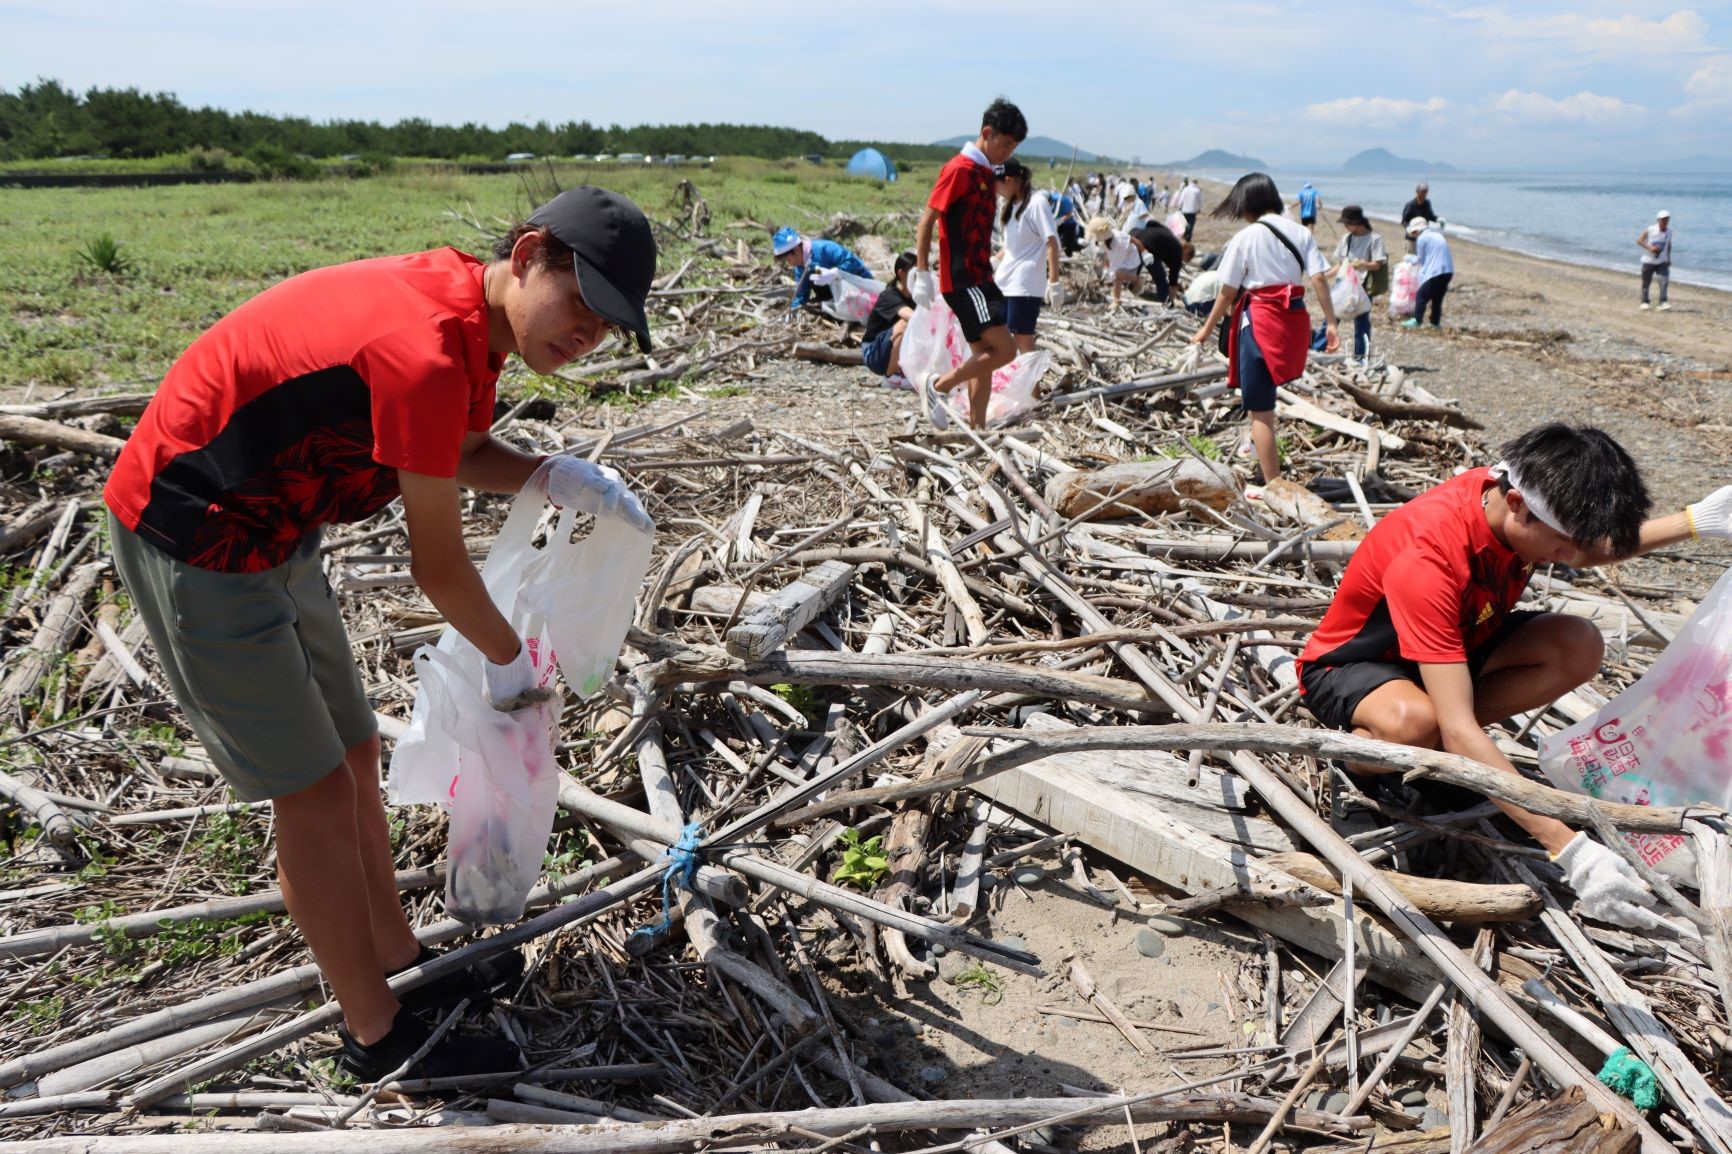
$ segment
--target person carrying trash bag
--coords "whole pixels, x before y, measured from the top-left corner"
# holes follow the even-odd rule
[[[1610,435],[1596,428],[1553,423],[1533,429],[1504,444],[1497,465],[1471,469],[1421,494],[1381,519],[1355,551],[1327,611],[1296,662],[1302,703],[1322,725],[1391,743],[1456,753],[1511,775],[1518,773],[1483,727],[1548,704],[1599,674],[1604,640],[1595,623],[1572,615],[1515,608],[1538,565],[1561,564],[1583,569],[1633,557],[1696,538],[1732,539],[1732,484],[1679,512],[1650,519],[1651,501],[1635,461]],[[1499,800],[1497,806],[1553,856],[1589,917],[1639,929],[1659,925],[1647,886],[1616,852],[1556,820]],[[1381,768],[1349,764],[1351,774],[1384,774]]]
[[[1311,339],[1304,289],[1307,281],[1313,286],[1326,319],[1325,350],[1333,353],[1339,348],[1338,323],[1324,275],[1326,264],[1310,231],[1282,216],[1283,203],[1273,179],[1262,172],[1242,177],[1211,215],[1248,222],[1229,242],[1219,265],[1223,288],[1192,341],[1201,346],[1214,338],[1217,324],[1226,323],[1224,351],[1229,361],[1228,385],[1240,391],[1241,407],[1247,414],[1259,464],[1257,485],[1273,481],[1282,472],[1275,428],[1277,388],[1303,375]]]
[[[1334,251],[1335,268],[1330,271],[1333,276],[1344,265],[1349,265],[1359,273],[1367,296],[1374,302],[1377,297],[1388,291],[1389,267],[1387,250],[1381,237],[1372,227],[1361,206],[1349,205],[1342,208],[1338,221],[1344,230]],[[1369,354],[1371,339],[1371,316],[1374,308],[1354,316],[1353,356],[1363,358]]]
[[[496,381],[511,353],[537,373],[550,373],[623,331],[649,349],[645,301],[656,271],[656,245],[647,219],[631,201],[599,187],[566,189],[497,241],[488,261],[451,248],[346,263],[293,276],[244,303],[204,332],[172,365],[121,452],[104,490],[115,564],[156,649],[173,695],[218,771],[241,801],[273,801],[278,871],[285,903],[343,1011],[340,1061],[355,1077],[373,1082],[402,1065],[428,1040],[437,1014],[466,998],[481,1000],[523,973],[522,954],[503,954],[395,998],[386,977],[435,956],[416,941],[399,902],[379,781],[381,740],[319,552],[323,527],[370,518],[401,496],[414,578],[437,612],[482,653],[486,696],[495,707],[511,706],[537,682],[530,649],[490,599],[463,537],[460,486],[506,494],[520,490],[546,458],[514,450],[491,436]],[[614,471],[566,455],[548,464],[548,495],[555,504],[592,511],[625,508],[646,526],[648,516]],[[411,1078],[517,1071],[519,1051],[504,1037],[447,1035],[410,1069]]]
[[[790,316],[804,306],[812,295],[822,302],[831,299],[832,291],[828,285],[814,280],[813,276],[821,270],[835,269],[871,280],[871,272],[860,258],[844,245],[823,238],[806,239],[794,228],[785,226],[776,230],[771,239],[775,259],[793,268],[796,279],[796,291],[790,307]]]

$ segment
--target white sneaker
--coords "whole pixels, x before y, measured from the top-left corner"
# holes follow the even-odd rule
[[[1670,302],[1663,302],[1658,305],[1658,311],[1670,311],[1671,307]]]
[[[1651,305],[1647,302],[1642,302],[1639,307],[1641,311],[1650,311]]]
[[[947,403],[933,389],[933,383],[941,374],[935,371],[929,371],[919,375],[915,382],[922,405],[934,427],[940,430],[947,430],[951,424]]]

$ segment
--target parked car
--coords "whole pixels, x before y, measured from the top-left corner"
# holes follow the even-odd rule
[[[505,159],[506,163],[521,163],[535,160],[537,155],[531,152],[515,152],[507,155]]]

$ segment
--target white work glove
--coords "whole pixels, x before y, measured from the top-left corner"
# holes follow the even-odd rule
[[[537,674],[527,644],[520,640],[518,653],[511,661],[504,664],[495,664],[483,657],[483,688],[490,705],[501,711],[512,711],[530,703],[525,697],[537,687]]]
[[[828,285],[836,282],[839,278],[840,270],[835,268],[821,268],[814,271],[809,278],[813,284]]]
[[[548,472],[548,495],[553,504],[562,507],[572,507],[596,515],[620,516],[641,531],[653,532],[654,524],[637,497],[626,486],[620,474],[613,468],[566,455],[553,458]]]
[[[1687,507],[1686,511],[1693,535],[1732,538],[1732,485],[1722,487],[1700,501]]]
[[[937,295],[937,279],[935,274],[930,271],[917,269],[909,271],[908,280],[911,298],[917,307],[930,308]]]
[[[1655,898],[1632,867],[1614,851],[1579,832],[1556,857],[1557,864],[1563,869],[1566,881],[1576,893],[1582,911],[1594,919],[1635,929],[1651,930],[1665,924],[1653,910]]]
[[[1052,281],[1047,284],[1045,295],[1045,303],[1048,307],[1055,308],[1062,307],[1066,302],[1067,297],[1063,283],[1059,281]]]

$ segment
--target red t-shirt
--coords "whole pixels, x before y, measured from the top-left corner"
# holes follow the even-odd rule
[[[362,520],[398,496],[397,470],[455,477],[465,433],[489,429],[501,359],[490,354],[481,260],[448,248],[316,269],[288,279],[240,306],[201,335],[171,367],[123,450],[103,493],[119,521],[168,554],[197,567],[224,572],[258,572],[287,562],[306,533],[319,525]]]
[[[1308,662],[1332,667],[1362,661],[1406,661],[1431,664],[1465,663],[1470,652],[1488,640],[1519,601],[1533,567],[1496,538],[1486,520],[1482,500],[1493,481],[1489,468],[1472,469],[1426,492],[1384,518],[1369,533],[1352,556],[1333,602],[1299,658],[1300,673]]]
[[[927,204],[939,214],[939,290],[947,293],[994,283],[991,262],[993,215],[997,205],[993,169],[977,162],[961,152],[942,167]]]

